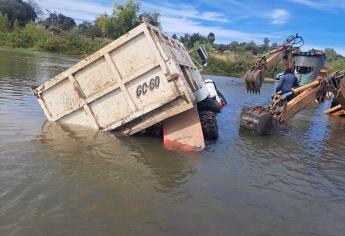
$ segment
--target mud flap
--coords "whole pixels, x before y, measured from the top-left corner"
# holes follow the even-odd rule
[[[185,151],[202,151],[205,147],[205,143],[201,125],[198,112],[196,108],[191,109],[175,116],[169,118],[163,121],[163,126],[164,144],[166,148],[171,149],[179,149]]]

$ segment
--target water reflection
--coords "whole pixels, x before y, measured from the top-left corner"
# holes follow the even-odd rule
[[[85,164],[100,165],[104,168],[103,173],[113,177],[121,175],[118,171],[119,167],[130,170],[137,169],[144,172],[159,183],[155,188],[159,191],[171,191],[172,188],[176,188],[185,183],[191,175],[193,175],[197,170],[199,159],[198,154],[194,153],[184,153],[167,151],[163,146],[161,140],[156,138],[139,136],[133,137],[117,137],[111,133],[98,131],[76,126],[63,125],[53,122],[46,121],[42,127],[42,132],[38,137],[37,142],[41,145],[39,148],[46,152],[49,157],[52,151],[59,156],[56,160],[69,161],[82,165]],[[75,170],[75,166],[71,165],[66,165],[71,169]]]

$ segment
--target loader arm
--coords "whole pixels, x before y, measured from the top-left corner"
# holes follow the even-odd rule
[[[345,71],[337,71],[329,76],[329,91],[333,93],[335,100],[334,98],[335,103],[333,107],[324,112],[327,114],[339,121],[340,121],[345,124],[345,118],[344,120],[345,114]]]
[[[273,109],[272,111],[274,118],[280,122],[278,123],[283,123],[289,120],[299,112],[315,101],[315,100],[320,98],[324,93],[322,84],[320,80],[317,80],[313,82],[300,87],[296,89],[292,89],[292,93],[294,96],[293,100],[287,101],[283,97],[283,111],[281,111],[277,108]]]
[[[259,93],[265,77],[267,70],[273,67],[277,64],[282,60],[283,64],[284,71],[289,68],[293,68],[294,64],[293,62],[292,53],[294,49],[303,46],[304,42],[302,37],[295,35],[289,36],[281,46],[269,52],[261,57],[246,73],[244,77],[246,85],[247,92],[255,93],[255,94]]]
[[[267,70],[278,64],[281,59],[284,58],[284,70],[286,65],[287,66],[288,66],[292,64],[292,57],[291,48],[290,48],[286,46],[282,46],[278,48],[261,57],[258,61],[258,62],[253,65],[250,70],[247,71],[244,77],[246,84],[246,86],[247,92],[256,93],[254,94],[260,93],[260,89],[264,80]]]
[[[335,112],[344,111],[345,107],[345,71],[338,71],[333,73],[327,77],[318,77],[318,79],[312,82],[297,88],[292,89],[293,99],[289,101],[285,101],[284,107],[282,112],[277,111],[276,109],[272,109],[272,112],[275,117],[275,119],[279,119],[280,123],[285,122],[312,103],[317,100],[319,102],[323,102],[327,92],[333,93],[335,98],[339,104],[325,111],[325,114],[331,114]],[[273,104],[275,104],[282,97],[284,100],[284,95],[275,94],[273,97]],[[272,108],[275,106],[273,105]]]
[[[263,135],[270,134],[274,127],[287,121],[297,114],[299,112],[315,101],[323,102],[327,92],[333,93],[335,98],[339,104],[325,112],[327,114],[332,114],[338,117],[345,117],[345,71],[338,71],[326,77],[318,77],[318,79],[310,83],[294,89],[290,93],[283,94],[279,92],[273,95],[271,105],[266,107],[256,107],[245,110],[241,115],[241,127],[253,131],[258,135]],[[295,96],[289,101],[286,99],[291,95]],[[345,119],[341,120],[345,121]]]

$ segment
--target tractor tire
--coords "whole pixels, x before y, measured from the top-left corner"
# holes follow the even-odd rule
[[[199,114],[201,124],[205,140],[214,140],[218,139],[219,135],[218,131],[218,127],[216,115],[214,112],[210,111],[201,111]]]

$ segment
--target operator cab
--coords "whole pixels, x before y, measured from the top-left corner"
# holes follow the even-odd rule
[[[293,58],[295,66],[294,73],[295,75],[298,79],[300,85],[303,85],[311,82],[315,80],[319,74],[321,70],[325,68],[326,64],[326,56],[324,52],[315,50],[309,50],[311,51],[303,52],[294,52],[293,54]],[[284,75],[284,72],[283,72],[276,74],[274,79],[279,82],[280,78]]]
[[[315,80],[318,76],[321,70],[325,68],[326,64],[326,56],[324,52],[316,50],[315,51],[314,49],[306,52],[297,52],[293,53],[293,56],[295,64],[295,74],[299,81],[300,85],[303,85],[311,82]]]

